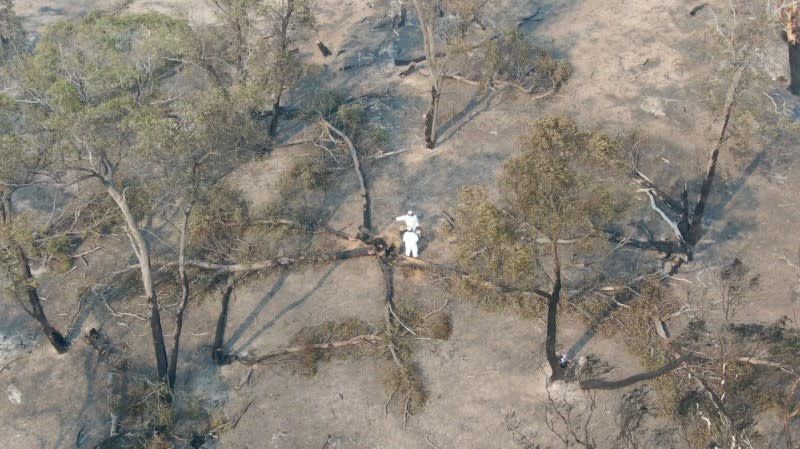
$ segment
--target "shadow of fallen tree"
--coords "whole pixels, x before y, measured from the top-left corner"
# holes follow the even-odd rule
[[[588,390],[591,389],[599,389],[606,390],[617,389],[632,385],[643,381],[656,378],[666,374],[680,367],[684,362],[688,362],[695,358],[693,354],[685,354],[659,368],[627,377],[622,379],[612,381],[601,379],[587,379],[579,381],[580,388]]]

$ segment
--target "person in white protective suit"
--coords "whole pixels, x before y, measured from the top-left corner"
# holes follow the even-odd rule
[[[416,258],[418,257],[418,249],[417,244],[419,240],[419,235],[414,231],[409,230],[404,233],[403,237],[403,241],[405,249],[405,255]]]
[[[406,230],[411,231],[416,231],[419,226],[419,222],[418,218],[413,211],[409,210],[406,215],[396,217],[396,221],[401,221],[405,222]]]

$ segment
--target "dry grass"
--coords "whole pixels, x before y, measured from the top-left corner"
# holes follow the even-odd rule
[[[412,415],[422,409],[426,403],[427,397],[422,377],[418,370],[415,366],[405,365],[402,369],[389,360],[384,364],[384,368],[382,380],[387,393],[391,396],[388,404],[394,403],[396,407],[403,413],[407,412]]]
[[[319,325],[302,328],[290,339],[290,346],[308,346],[338,341],[348,340],[360,335],[375,334],[375,328],[369,324],[356,318],[352,318],[341,322],[328,321]],[[295,354],[287,359],[299,362],[301,373],[310,376],[316,374],[319,362],[328,361],[335,357],[350,360],[384,351],[384,348],[378,349],[370,345],[355,345],[341,348],[320,350],[310,349]]]

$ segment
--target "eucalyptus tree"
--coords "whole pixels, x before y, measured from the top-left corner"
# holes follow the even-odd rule
[[[8,283],[7,293],[21,305],[25,312],[37,321],[51,344],[60,354],[68,351],[69,343],[59,331],[55,329],[46,316],[39,293],[38,283],[31,272],[30,255],[40,252],[44,249],[36,243],[36,231],[33,218],[15,205],[18,192],[39,182],[37,174],[48,166],[50,159],[47,143],[36,137],[20,132],[25,123],[36,119],[35,115],[31,116],[11,98],[5,95],[0,95],[0,262],[6,271]]]
[[[587,257],[591,254],[586,249],[593,243],[605,240],[604,235],[595,231],[620,213],[620,202],[613,193],[612,184],[616,177],[608,175],[616,172],[616,144],[607,135],[585,131],[567,118],[547,118],[536,121],[518,141],[519,154],[507,162],[499,182],[500,200],[493,200],[484,186],[467,186],[461,190],[456,210],[457,257],[463,269],[471,273],[477,273],[510,290],[526,292],[547,302],[547,324],[545,352],[551,371],[551,380],[559,380],[563,374],[556,351],[558,307],[563,295],[564,252],[571,251],[574,257]]]
[[[90,14],[79,21],[58,23],[44,31],[24,74],[24,102],[43,112],[42,131],[52,137],[57,166],[52,169],[60,179],[77,189],[102,191],[117,209],[125,235],[136,258],[143,291],[150,308],[150,325],[159,379],[174,388],[179,334],[175,337],[172,360],[168,357],[162,327],[161,310],[155,287],[154,258],[158,256],[146,234],[156,234],[146,228],[155,218],[170,221],[184,213],[185,224],[192,205],[202,191],[223,178],[242,150],[252,144],[253,133],[249,114],[223,89],[187,90],[188,78],[183,72],[188,37],[192,35],[187,23],[164,15],[150,13],[126,15]],[[178,316],[179,325],[188,299],[188,291],[184,291]],[[187,226],[181,225],[178,232],[184,237]],[[186,284],[181,264],[181,284]],[[185,241],[181,238],[181,254]]]

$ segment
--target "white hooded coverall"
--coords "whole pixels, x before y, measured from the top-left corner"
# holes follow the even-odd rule
[[[418,249],[417,244],[419,237],[416,232],[410,231],[406,231],[403,236],[403,241],[405,249],[405,255],[410,256],[416,258],[418,257]]]
[[[406,225],[406,229],[410,231],[415,231],[418,226],[419,228],[419,221],[416,215],[404,215],[396,217],[396,221],[404,221]]]

